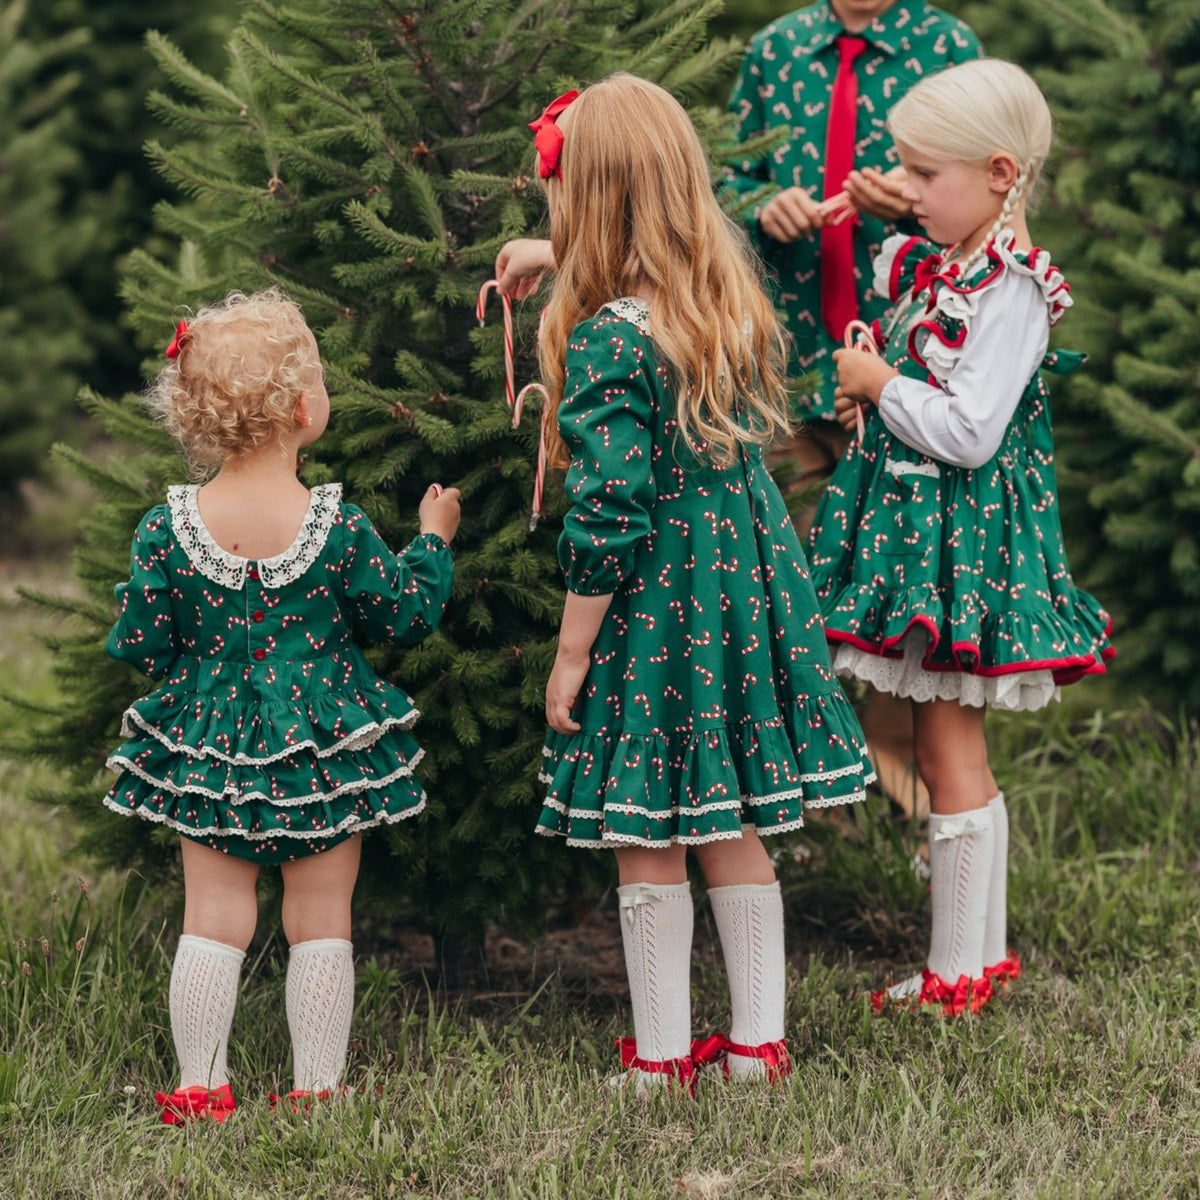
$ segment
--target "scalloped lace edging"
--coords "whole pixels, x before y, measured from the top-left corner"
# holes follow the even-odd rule
[[[918,636],[910,634],[902,643],[904,654],[902,658],[890,658],[868,652],[845,643],[837,645],[833,658],[833,668],[838,675],[855,678],[872,685],[876,690],[922,703],[938,700],[957,700],[962,706],[989,707],[1006,711],[1038,711],[1059,698],[1061,693],[1050,670],[1042,669],[997,676],[982,676],[960,671],[929,671],[922,666],[928,638],[923,633]]]
[[[384,788],[401,778],[412,777],[414,770],[424,756],[424,750],[420,748],[411,760],[387,775],[376,779],[363,778],[343,784],[328,792],[311,793],[296,797],[277,797],[258,791],[246,793],[239,796],[236,792],[218,792],[199,786],[180,788],[170,781],[155,778],[131,760],[115,754],[109,757],[106,764],[113,771],[130,773],[148,784],[180,798],[191,795],[201,796],[215,803],[226,804],[234,808],[261,801],[278,808],[298,807],[305,804],[329,801],[343,796]]]
[[[123,713],[121,736],[126,739],[136,737],[138,733],[144,733],[175,753],[193,758],[208,758],[237,766],[262,766],[287,758],[303,750],[311,750],[318,759],[328,758],[342,751],[353,751],[368,748],[373,745],[390,729],[398,728],[406,732],[415,725],[421,713],[414,707],[401,717],[387,718],[381,723],[373,721],[341,739],[332,746],[321,749],[310,737],[268,756],[227,755],[213,747],[196,747],[172,741],[151,723],[147,721],[132,706]]]
[[[649,303],[639,297],[621,297],[604,304],[601,309],[601,313],[606,309],[610,311],[616,316],[629,322],[639,329],[645,335],[649,336]]]
[[[253,561],[225,550],[215,540],[205,525],[198,508],[197,495],[200,485],[174,485],[168,488],[167,496],[173,532],[181,548],[189,560],[204,577],[223,587],[238,590],[244,586],[248,564]],[[316,561],[324,547],[338,514],[342,491],[340,482],[311,488],[308,509],[291,545],[278,555],[257,560],[260,580],[264,587],[274,590],[299,579]]]
[[[163,824],[184,835],[199,836],[230,837],[250,841],[264,841],[280,839],[311,840],[333,836],[351,829],[356,832],[384,824],[395,824],[418,814],[426,808],[426,794],[422,791],[417,805],[392,813],[379,813],[369,820],[359,820],[353,813],[332,828],[320,830],[276,830],[249,832],[244,830],[209,827],[201,829],[189,826],[170,817],[141,806],[132,809],[118,805],[106,796],[104,802],[106,807],[122,816],[136,816],[158,824]]]

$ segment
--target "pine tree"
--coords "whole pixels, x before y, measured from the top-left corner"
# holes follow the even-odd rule
[[[80,161],[71,143],[78,116],[73,105],[80,77],[63,67],[64,61],[87,40],[85,31],[75,30],[53,40],[33,40],[26,29],[27,0],[0,5],[0,349],[0,513],[10,516],[17,503],[16,487],[44,457],[56,436],[61,436],[82,372],[92,360],[83,338],[84,314],[65,278],[83,256],[84,224],[58,220],[69,179]]]
[[[334,425],[303,470],[309,484],[337,478],[398,546],[414,533],[418,498],[433,478],[462,487],[465,519],[456,543],[456,584],[450,610],[439,631],[415,649],[373,651],[376,664],[413,694],[423,715],[416,733],[428,752],[420,772],[431,801],[423,819],[366,838],[362,893],[393,906],[405,898],[443,937],[469,937],[500,917],[516,924],[535,920],[553,879],[577,891],[609,871],[608,857],[570,852],[531,833],[541,800],[536,775],[544,729],[542,698],[563,597],[555,550],[561,507],[550,485],[547,520],[529,531],[536,422],[513,433],[503,397],[500,310],[479,330],[473,304],[504,239],[535,227],[542,211],[527,123],[564,88],[622,67],[679,91],[699,83],[730,58],[730,45],[705,41],[705,22],[720,3],[678,0],[640,21],[622,0],[426,0],[401,6],[379,0],[316,0],[284,7],[259,0],[246,4],[222,77],[201,72],[164,36],[150,44],[173,89],[151,99],[159,118],[191,139],[184,148],[148,147],[161,172],[187,199],[159,206],[159,230],[178,247],[170,257],[147,248],[133,254],[124,287],[134,327],[165,345],[180,306],[206,303],[233,287],[249,290],[277,282],[301,302],[318,335],[334,398]],[[69,450],[61,453],[99,492],[77,560],[89,602],[64,608],[86,621],[87,630],[55,640],[60,674],[70,682],[65,709],[34,721],[33,740],[71,772],[68,801],[91,848],[115,859],[163,869],[163,831],[99,814],[97,770],[137,682],[102,658],[101,638],[112,618],[110,588],[126,573],[129,536],[140,513],[183,475],[180,460],[130,397],[118,402],[92,394],[86,404],[128,451],[107,468]],[[531,378],[535,310],[518,313],[521,377]],[[709,134],[720,126],[715,113],[697,113]]]
[[[1034,235],[1050,247],[1072,285],[1077,307],[1062,325],[1059,340],[1090,355],[1086,369],[1057,390],[1056,441],[1065,529],[1076,575],[1115,614],[1118,656],[1113,669],[1156,700],[1200,709],[1200,652],[1194,634],[1200,591],[1200,266],[1200,10],[1189,0],[1009,0],[966,10],[992,53],[1014,58],[1030,67],[1048,95],[1057,120],[1059,146],[1050,168],[1050,193],[1034,220]]]

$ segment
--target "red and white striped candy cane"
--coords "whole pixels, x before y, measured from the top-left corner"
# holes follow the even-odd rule
[[[848,323],[844,332],[844,344],[847,349],[855,348],[878,356],[879,350],[871,329],[864,321],[856,319]],[[859,402],[856,407],[856,422],[858,439],[861,443],[864,431],[863,405]]]
[[[515,405],[515,380],[512,305],[510,296],[500,295],[503,315],[505,380],[506,401],[511,411]],[[492,279],[483,284],[479,293],[476,308],[476,316],[480,326],[485,323],[484,314],[489,291],[499,287],[498,280]]]

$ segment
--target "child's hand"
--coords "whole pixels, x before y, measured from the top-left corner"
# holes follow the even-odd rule
[[[853,401],[877,404],[884,385],[899,372],[878,355],[857,349],[840,348],[834,352],[833,357],[838,373],[838,390]]]
[[[516,239],[505,243],[498,254],[495,265],[495,275],[500,295],[510,295],[517,300],[522,300],[537,292],[543,272],[555,266],[550,241],[541,239]]]
[[[448,544],[452,541],[458,529],[461,517],[460,504],[460,491],[456,488],[442,488],[441,484],[433,483],[427,490],[419,506],[420,532],[437,534]]]
[[[845,394],[841,388],[837,387],[834,393],[834,410],[836,418],[844,430],[852,434],[856,431],[858,402]]]
[[[903,167],[897,166],[886,172],[870,167],[852,171],[843,185],[858,212],[868,214],[885,221],[894,221],[911,215],[912,203],[902,195],[908,179]]]
[[[773,196],[759,213],[759,225],[765,234],[782,243],[790,243],[804,236],[810,236],[822,226],[824,222],[819,203],[806,191],[798,187],[789,187]]]
[[[550,727],[561,733],[568,734],[579,731],[581,725],[571,718],[571,711],[576,705],[579,692],[587,675],[590,663],[590,653],[581,655],[564,653],[560,646],[546,689],[546,717]]]

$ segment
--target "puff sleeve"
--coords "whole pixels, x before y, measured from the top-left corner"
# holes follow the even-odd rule
[[[450,594],[454,576],[452,552],[440,536],[429,533],[418,535],[398,555],[391,551],[360,507],[342,504],[343,547],[338,569],[352,625],[372,640],[397,642],[402,645],[414,645],[434,631],[442,619]]]
[[[644,335],[628,321],[600,318],[576,327],[568,346],[563,399],[558,411],[558,428],[571,456],[564,487],[570,504],[558,545],[558,557],[569,591],[583,595],[605,595],[618,591],[630,574],[639,545],[652,531],[651,517],[657,493],[652,466],[652,434],[655,396],[651,366],[644,362]]]
[[[173,542],[167,506],[159,505],[149,511],[138,525],[131,547],[130,579],[114,588],[120,614],[107,639],[106,651],[109,656],[125,661],[155,680],[165,676],[178,653],[179,648],[172,608],[168,561]]]

